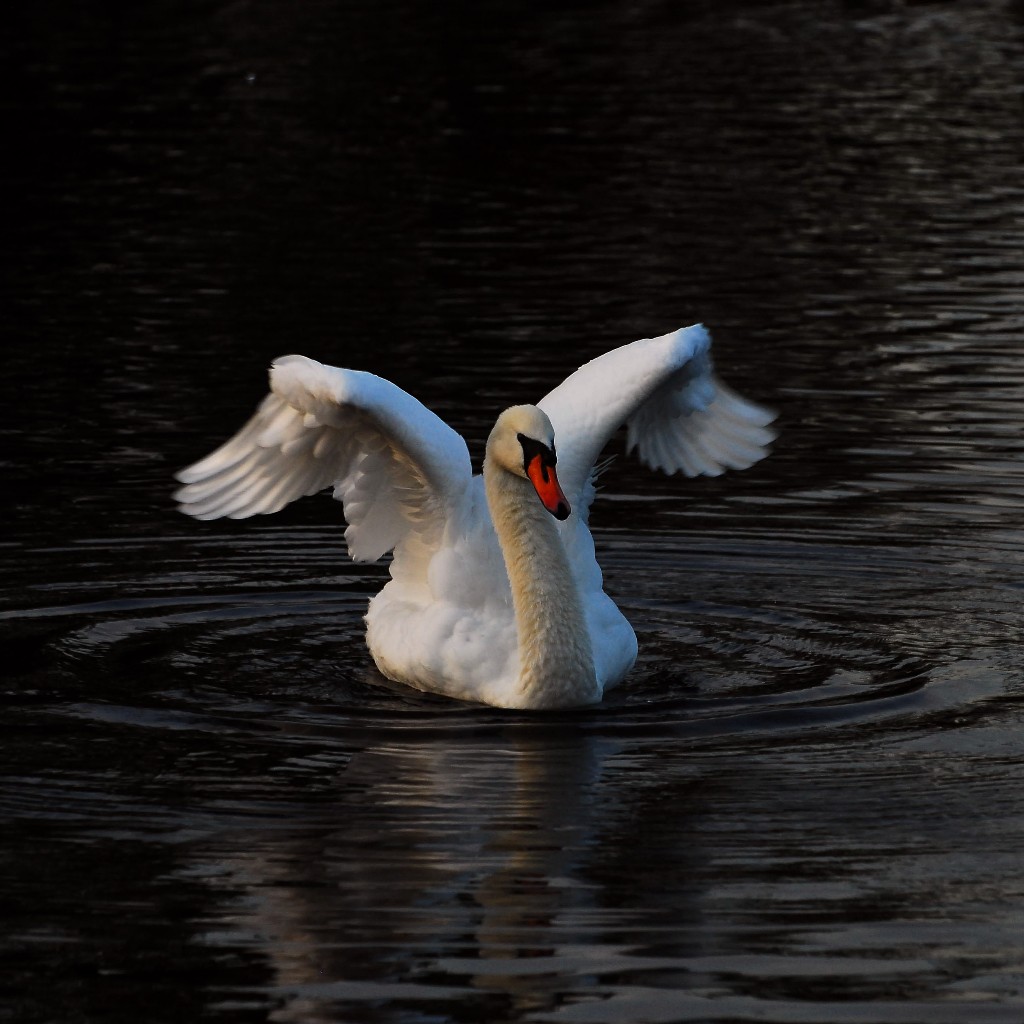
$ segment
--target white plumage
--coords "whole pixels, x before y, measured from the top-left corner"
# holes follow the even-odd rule
[[[201,519],[238,518],[274,512],[297,498],[331,487],[345,509],[347,545],[353,559],[371,561],[394,549],[390,581],[369,604],[367,642],[381,672],[415,687],[505,707],[558,707],[592,702],[630,670],[637,651],[634,631],[605,592],[587,524],[596,459],[613,433],[625,422],[628,446],[649,467],[693,477],[749,467],[767,454],[773,415],[727,389],[714,375],[706,329],[697,325],[658,338],[641,340],[604,354],[580,368],[536,405],[508,409],[491,432],[483,476],[473,477],[465,440],[419,402],[390,382],[369,373],[330,367],[296,354],[279,358],[271,368],[271,392],[245,427],[211,455],[178,474],[180,510]],[[563,522],[549,480],[557,450],[557,482],[572,511]]]

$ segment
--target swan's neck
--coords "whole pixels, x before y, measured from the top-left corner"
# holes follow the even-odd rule
[[[487,462],[483,472],[488,504],[503,554],[511,586],[518,639],[520,670],[519,691],[512,706],[535,708],[576,706],[596,702],[601,696],[595,673],[591,644],[579,592],[572,575],[565,549],[552,516],[545,510],[530,482]]]

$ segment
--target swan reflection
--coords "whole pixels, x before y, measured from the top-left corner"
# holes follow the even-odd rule
[[[312,1022],[336,1019],[332,1006],[353,1003],[424,1004],[492,992],[508,1013],[552,1008],[558,990],[564,990],[568,956],[574,974],[587,969],[580,950],[595,943],[595,930],[606,916],[600,884],[589,878],[591,853],[601,844],[600,781],[618,742],[567,728],[522,726],[493,736],[453,741],[452,735],[379,745],[358,754],[337,780],[337,800],[303,819],[300,827],[241,837],[237,849],[218,848],[232,886],[246,892],[222,934],[205,940],[256,946],[269,967],[271,992],[284,1001],[273,1020]]]

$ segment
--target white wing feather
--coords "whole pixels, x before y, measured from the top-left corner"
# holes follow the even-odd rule
[[[411,530],[431,540],[463,499],[471,478],[471,465],[464,440],[426,407],[394,384],[372,374],[326,366],[306,357],[291,354],[275,361],[270,374],[272,391],[240,431],[212,454],[177,474],[184,486],[175,493],[181,510],[199,519],[240,518],[275,512],[295,499],[331,487],[343,505],[348,527],[345,534],[351,556],[360,561],[374,560],[398,544]]]
[[[636,450],[642,462],[667,473],[683,472],[686,476],[718,475],[727,469],[745,469],[763,458],[776,433],[768,427],[775,414],[740,397],[715,376],[710,353],[710,335],[700,324],[657,338],[638,341],[607,353],[584,365],[538,403],[551,419],[556,440],[559,479],[572,505],[578,504],[584,517],[594,492],[589,482],[595,461],[609,439],[624,422],[627,426],[627,451]]]

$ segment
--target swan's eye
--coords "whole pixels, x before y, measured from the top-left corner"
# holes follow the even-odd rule
[[[523,451],[523,460],[524,472],[528,472],[530,464],[536,459],[540,459],[541,470],[544,482],[548,483],[548,467],[554,468],[557,462],[554,446],[550,447],[542,442],[538,441],[519,432],[517,436]]]

